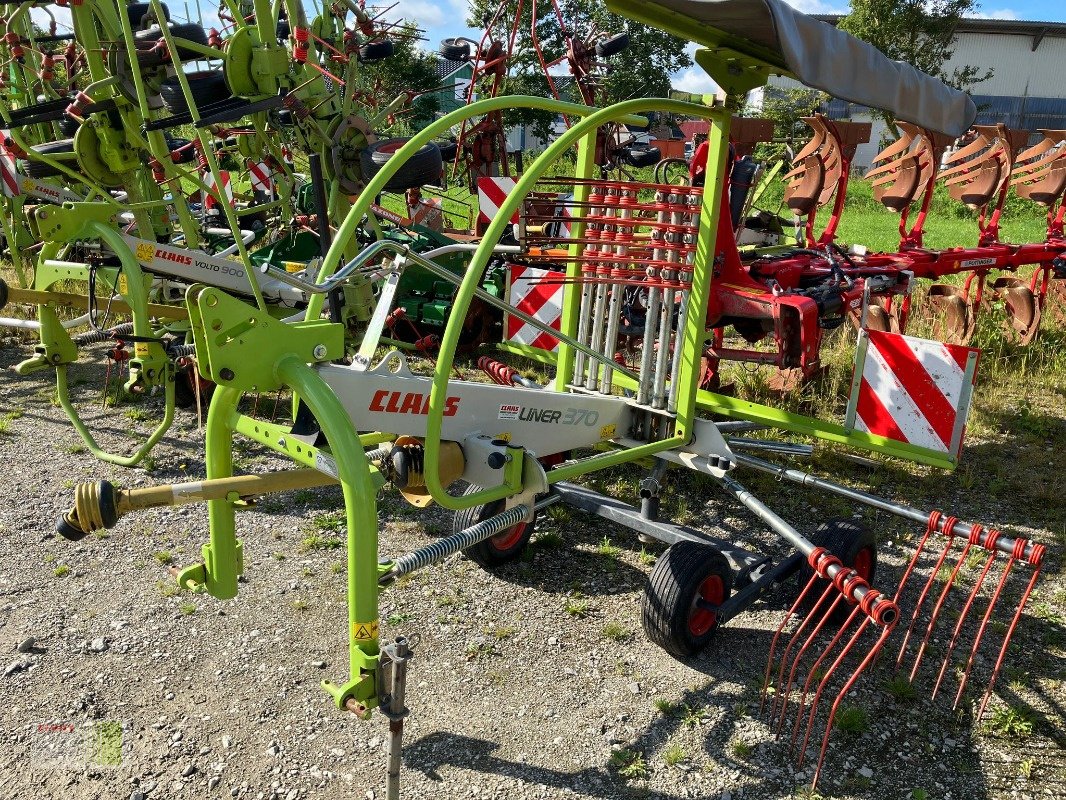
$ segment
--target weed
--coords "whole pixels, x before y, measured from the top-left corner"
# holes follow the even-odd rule
[[[886,681],[885,686],[886,690],[892,695],[895,700],[900,702],[911,701],[917,698],[917,692],[910,680],[905,675],[899,674]]]
[[[271,555],[273,559],[280,561],[286,558],[285,554],[280,552],[273,552]]]
[[[647,767],[643,754],[633,750],[622,748],[612,752],[610,759],[610,765],[623,777],[629,779],[637,779],[647,777]]]
[[[689,756],[683,747],[678,743],[672,743],[663,753],[663,761],[669,766],[674,766],[688,760]]]
[[[65,576],[70,573],[71,570],[69,566],[62,563],[53,570],[53,574],[56,578]]]
[[[466,649],[467,661],[479,661],[491,656],[498,654],[493,643],[486,641],[476,641],[469,643]]]
[[[154,456],[148,454],[143,457],[140,463],[140,467],[146,472],[151,473],[157,468],[157,462]]]
[[[748,759],[754,753],[754,746],[743,740],[738,738],[732,740],[729,745],[730,753],[736,758],[742,760]]]
[[[1020,762],[1018,766],[1018,774],[1026,780],[1031,780],[1033,775],[1034,761],[1031,757]]]
[[[76,442],[69,445],[65,448],[65,452],[69,454],[74,455],[85,453],[87,450],[86,446],[80,442]]]
[[[411,618],[410,615],[405,613],[393,612],[386,617],[386,622],[391,625],[399,625]]]
[[[140,422],[148,420],[151,416],[147,410],[134,407],[135,408],[130,408],[123,412],[128,419],[134,422]]]
[[[309,608],[309,604],[306,600],[301,598],[297,598],[291,602],[291,604],[294,610],[301,611],[307,610]]]
[[[663,698],[658,698],[654,700],[654,707],[664,716],[673,716],[680,710],[680,703]]]
[[[603,637],[619,643],[629,640],[632,636],[632,632],[620,623],[612,621],[606,624],[602,630]]]
[[[184,602],[179,607],[179,611],[184,615],[191,615],[197,611],[197,607],[194,603],[190,602]]]
[[[173,555],[168,551],[159,551],[154,553],[154,557],[160,565],[170,565],[173,561]]]
[[[301,541],[301,551],[328,550],[332,550],[340,548],[344,543],[341,539],[334,537],[323,537],[312,533],[305,536]]]
[[[56,560],[57,556],[51,553],[47,553],[43,558],[44,563],[48,564],[52,563]]]
[[[839,709],[834,719],[834,725],[844,733],[856,735],[864,732],[869,729],[869,718],[866,712],[861,707],[855,706],[849,706]]]
[[[647,551],[643,546],[638,555],[638,561],[643,566],[650,566],[654,564],[657,559],[656,555]]]
[[[592,608],[589,600],[581,596],[580,593],[577,593],[566,600],[564,608],[566,613],[575,618],[584,618],[588,616]]]
[[[162,596],[168,598],[180,594],[181,590],[180,586],[176,583],[168,581],[158,581],[157,586]]]
[[[316,573],[309,567],[305,566],[302,570],[301,573],[303,577],[308,578],[314,577]]]
[[[983,732],[1000,737],[1020,739],[1030,736],[1033,731],[1033,721],[1031,711],[1027,709],[1019,710],[1012,707],[1000,708],[995,709],[982,726]]]
[[[697,727],[704,724],[708,718],[706,710],[699,706],[690,706],[684,703],[681,707],[682,714],[681,719],[682,724],[688,727]]]
[[[338,562],[331,565],[330,569],[332,574],[337,575],[346,572],[346,564]]]
[[[564,540],[561,534],[553,531],[549,531],[538,535],[535,542],[539,547],[549,550],[561,549],[564,545]]]
[[[622,549],[612,544],[610,538],[605,535],[602,541],[597,547],[596,550],[597,554],[603,556],[611,558],[616,558],[621,552]]]
[[[311,523],[315,529],[322,531],[337,531],[343,529],[346,523],[346,518],[345,514],[342,510],[341,512],[334,512],[318,515],[312,518]]]
[[[497,641],[502,641],[512,636],[517,632],[517,628],[510,626],[502,626],[490,631]]]
[[[910,790],[908,797],[909,800],[928,800],[929,798],[928,792],[923,789],[915,788]]]

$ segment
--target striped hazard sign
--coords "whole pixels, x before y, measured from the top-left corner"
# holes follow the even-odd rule
[[[258,162],[250,159],[247,163],[251,188],[254,193],[260,193],[271,199],[273,198],[274,187],[272,177],[272,171],[269,165],[266,161],[262,161]]]
[[[230,173],[225,170],[219,170],[221,186],[220,196],[224,196],[231,205],[233,201],[233,189],[231,183]],[[208,209],[213,208],[219,204],[212,193],[208,192],[204,194],[204,207]],[[215,189],[215,181],[213,173],[210,170],[204,173],[203,178],[205,186],[209,189]]]
[[[846,417],[846,427],[958,457],[961,451],[962,441],[976,377],[979,350],[972,348],[881,331],[861,330],[859,339],[852,390]]]
[[[477,181],[479,212],[479,222],[488,223],[497,216],[501,207],[510,193],[515,189],[516,179],[505,177],[479,177]],[[517,209],[511,219],[511,223],[519,223],[519,213]]]
[[[563,285],[558,280],[560,273],[547,270],[511,264],[509,272],[509,302],[518,309],[556,330],[560,328],[563,298]],[[512,342],[550,351],[558,347],[558,339],[513,315],[507,315],[505,322],[507,340]]]
[[[19,183],[19,177],[16,167],[16,156],[2,142],[8,140],[11,131],[5,130],[0,130],[0,180],[4,197],[15,197],[21,194]]]

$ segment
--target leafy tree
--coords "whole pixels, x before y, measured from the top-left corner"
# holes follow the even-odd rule
[[[596,0],[559,0],[559,16],[551,2],[536,3],[536,35],[545,63],[549,64],[566,54],[566,34],[581,43],[597,32],[611,35],[628,31],[630,42],[626,49],[608,59],[606,75],[594,83],[594,103],[600,106],[635,97],[667,96],[671,74],[692,64],[685,50],[685,42],[650,26],[630,21],[607,11],[603,3]],[[506,42],[517,15],[519,22],[503,93],[553,96],[534,46],[532,2],[520,0],[502,0],[503,13],[497,14],[501,0],[474,0],[467,24],[481,30],[496,20],[491,30],[497,39]],[[504,117],[507,125],[528,124],[545,139],[555,118],[553,114],[514,109]],[[568,66],[566,61],[550,70],[562,100],[583,102],[581,94],[569,78]]]
[[[971,65],[956,67],[948,72],[946,66],[954,54],[957,26],[964,17],[977,11],[980,5],[979,0],[851,0],[851,12],[840,20],[838,28],[872,44],[891,58],[911,64],[921,71],[939,78],[955,88],[967,90],[992,76],[993,70]],[[878,111],[879,116],[891,124],[890,115]]]
[[[761,96],[761,102],[749,103],[745,110],[745,116],[757,116],[774,120],[774,139],[788,141],[794,150],[809,138],[811,131],[801,119],[813,114],[828,99],[828,95],[820,91],[803,87],[795,88],[785,88],[773,86],[765,86]],[[785,155],[787,145],[783,142],[761,143],[756,150],[756,158],[765,161],[776,161]]]
[[[377,108],[388,106],[394,99],[405,92],[428,92],[441,85],[437,70],[438,57],[432,53],[426,53],[418,47],[420,32],[414,23],[405,22],[390,32],[389,37],[394,43],[394,54],[380,61],[363,64],[359,70],[359,89],[367,94],[371,105]],[[439,99],[431,93],[414,97],[410,105],[410,111],[397,116],[404,122],[395,132],[405,129],[416,129],[432,120],[439,109]]]

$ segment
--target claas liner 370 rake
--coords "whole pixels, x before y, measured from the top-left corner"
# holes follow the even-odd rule
[[[212,398],[206,428],[206,481],[124,491],[104,482],[79,486],[73,509],[59,520],[59,532],[75,540],[139,508],[207,501],[210,532],[201,563],[179,571],[178,580],[224,599],[236,596],[245,547],[235,533],[235,513],[242,500],[271,492],[340,483],[346,505],[350,674],[341,683],[322,683],[337,706],[366,718],[376,706],[390,720],[389,797],[397,797],[410,644],[403,636],[379,642],[379,590],[402,576],[461,551],[488,569],[517,557],[527,544],[538,509],[562,501],[669,543],[653,570],[643,600],[643,626],[650,639],[681,659],[702,650],[722,625],[797,571],[808,577],[773,640],[766,672],[765,709],[801,759],[821,741],[813,780],[818,781],[835,712],[842,699],[877,659],[960,704],[976,686],[982,711],[1039,571],[1045,548],[941,513],[918,510],[747,454],[753,444],[732,434],[761,425],[805,433],[826,441],[945,467],[954,466],[959,450],[923,446],[702,391],[698,387],[709,309],[731,113],[747,92],[777,72],[951,136],[963,133],[976,113],[970,98],[838,31],[794,11],[779,0],[608,0],[612,9],[702,45],[695,58],[723,89],[703,104],[637,98],[597,111],[572,126],[531,166],[501,208],[461,279],[394,242],[376,241],[340,267],[340,254],[390,174],[429,140],[464,117],[515,103],[544,104],[536,98],[492,98],[446,116],[412,138],[368,184],[339,228],[316,284],[264,267],[313,295],[306,321],[288,326],[214,287],[193,286],[186,297],[199,367],[218,387]],[[694,229],[679,237],[608,242],[619,271],[584,270],[585,210],[593,194],[619,189],[594,183],[596,130],[606,123],[655,110],[709,119],[711,159],[699,201],[645,213],[636,191],[614,209],[618,216],[663,214]],[[556,159],[577,144],[573,231],[560,332],[477,288],[492,251],[519,205]],[[414,263],[460,285],[432,378],[414,375],[399,351],[372,363],[388,309],[386,292],[351,366],[336,362],[343,354],[343,329],[319,316],[323,297],[351,275],[376,273],[389,278]],[[741,466],[838,495],[924,526],[926,532],[894,592],[879,584],[875,539],[852,523],[828,523],[808,540],[733,477]],[[451,379],[462,319],[475,297],[559,338],[558,353],[538,353],[556,369],[552,385],[535,386],[501,364],[486,364],[499,385]],[[658,487],[666,468],[679,465],[704,473],[796,550],[777,562],[721,539],[656,519]],[[390,480],[416,506],[432,501],[456,512],[455,533],[411,553],[380,558],[376,493]],[[642,511],[572,484],[571,480],[618,464],[650,461],[657,465],[641,483]],[[615,361],[623,293],[640,282],[648,297],[641,356],[634,367]],[[293,459],[300,469],[256,475],[233,476],[233,438],[238,433]],[[289,388],[300,401],[293,425],[279,425],[237,411],[244,393]],[[755,440],[754,446],[776,453],[808,453],[803,445]],[[933,638],[939,624],[951,630],[945,652]],[[460,477],[469,487],[460,497],[446,491]],[[591,248],[594,266],[605,251]]]

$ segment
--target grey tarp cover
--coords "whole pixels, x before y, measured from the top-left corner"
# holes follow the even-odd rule
[[[977,114],[975,104],[967,94],[957,90],[903,62],[891,60],[875,47],[829,25],[798,12],[781,0],[649,0],[648,7],[659,6],[731,35],[749,40],[780,55],[790,72],[803,83],[848,101],[891,112],[896,118],[958,137],[969,128]]]

